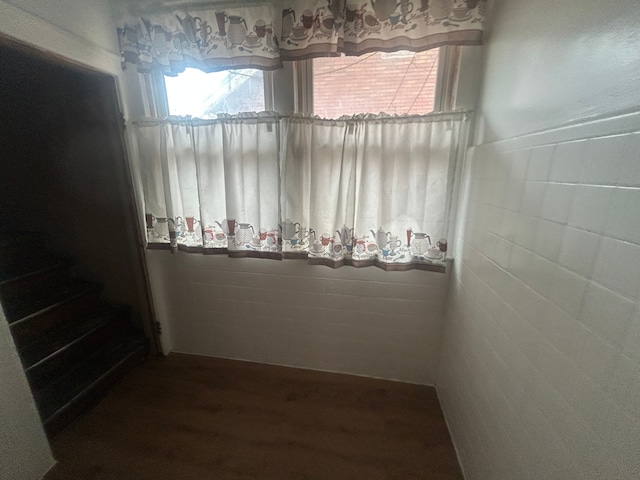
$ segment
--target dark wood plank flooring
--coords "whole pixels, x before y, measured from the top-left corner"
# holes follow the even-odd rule
[[[307,479],[463,479],[434,388],[366,378],[188,355],[172,354],[163,359],[150,359],[121,382],[87,415],[72,425],[53,442],[52,448],[58,463],[46,476],[45,480],[104,480]]]

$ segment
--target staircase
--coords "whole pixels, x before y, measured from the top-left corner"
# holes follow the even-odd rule
[[[41,233],[0,233],[0,301],[20,356],[47,435],[52,439],[76,418],[91,409],[108,389],[148,355],[149,343],[142,333],[131,328],[131,307],[109,304],[101,300],[101,285],[77,279],[72,275],[70,262],[58,259],[42,248]]]

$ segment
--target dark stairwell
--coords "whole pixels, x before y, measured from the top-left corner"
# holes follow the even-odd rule
[[[92,408],[107,390],[148,355],[149,343],[143,333],[132,327],[131,307],[106,302],[101,297],[101,284],[76,278],[71,261],[57,258],[42,248],[41,233],[0,233],[0,300],[36,402],[47,435],[52,438],[76,418]]]

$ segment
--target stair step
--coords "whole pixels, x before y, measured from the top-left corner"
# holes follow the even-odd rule
[[[69,280],[69,281],[51,284],[44,286],[36,291],[10,302],[3,301],[3,305],[6,317],[9,323],[24,319],[32,315],[36,315],[47,309],[55,308],[59,304],[69,301],[77,296],[92,290],[96,290],[101,287],[94,283],[77,280]]]
[[[59,327],[77,316],[85,318],[93,309],[97,308],[99,300],[99,289],[93,284],[93,288],[89,288],[66,300],[53,306],[11,323],[10,329],[15,342],[19,347],[28,345],[47,335],[49,330]]]
[[[27,272],[4,279],[0,278],[0,300],[4,302],[11,303],[16,301],[23,296],[34,294],[35,291],[44,288],[47,284],[69,282],[71,274],[69,264],[62,262],[56,261],[44,266],[40,265],[35,268]]]
[[[0,285],[15,280],[43,270],[60,265],[59,260],[53,257],[37,258],[29,257],[10,265],[0,265]]]
[[[81,363],[84,359],[111,339],[122,335],[127,329],[130,319],[130,310],[126,308],[109,308],[103,306],[102,311],[88,317],[82,322],[75,321],[68,328],[64,325],[48,333],[46,337],[20,350],[20,355],[32,388],[42,388],[54,379],[58,377],[78,363]]]
[[[22,345],[18,350],[25,369],[29,369],[51,355],[105,324],[120,316],[125,319],[130,310],[128,307],[116,307],[105,304],[98,304],[95,308],[89,309],[79,313],[62,324],[56,325],[46,331],[46,335],[39,336],[30,343]]]
[[[115,383],[127,372],[148,355],[148,343],[143,336],[137,334],[133,336],[121,336],[111,340],[95,352],[83,362],[41,390],[34,390],[34,395],[46,430],[49,436],[53,435],[79,415],[85,412]]]
[[[143,362],[149,353],[149,347],[147,342],[137,347],[119,362],[86,389],[57,411],[50,417],[43,421],[43,425],[48,438],[52,440],[63,430],[77,418],[88,412],[102,399],[109,389],[124,377],[130,371]]]
[[[4,312],[19,353],[47,434],[51,439],[77,417],[88,411],[103,396],[105,392],[132,368],[143,361],[149,352],[149,343],[142,333],[131,329],[131,308],[127,306],[108,305],[100,299],[101,284],[74,279],[70,261],[54,257],[48,250],[46,235],[34,232],[0,232],[0,306]]]

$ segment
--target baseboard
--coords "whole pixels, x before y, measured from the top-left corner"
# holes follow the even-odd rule
[[[389,378],[350,372],[315,368],[303,366],[277,363],[259,361],[241,358],[202,354],[200,353],[187,352],[176,350],[172,350],[170,353],[198,356],[228,360],[265,365],[305,370],[344,375],[375,379],[407,384],[425,386],[435,388],[435,383],[426,383],[412,382],[400,379]]]

